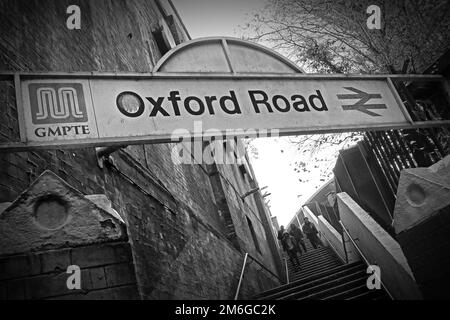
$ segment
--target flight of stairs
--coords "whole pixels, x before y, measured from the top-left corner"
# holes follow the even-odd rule
[[[305,240],[308,251],[299,258],[301,265],[300,270],[290,262],[289,258],[287,258],[289,277],[290,283],[261,293],[253,298],[266,300],[270,299],[293,300],[313,299],[320,300],[338,299],[341,300],[362,299],[375,300],[389,298],[384,290],[369,290],[365,284],[369,275],[366,272],[366,266],[362,261],[349,264],[343,264],[330,247],[321,247],[317,249],[313,249],[308,240]]]

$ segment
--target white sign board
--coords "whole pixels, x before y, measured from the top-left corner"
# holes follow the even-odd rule
[[[69,79],[31,79],[20,81],[23,107],[23,123],[26,141],[36,144],[73,144],[90,142],[94,145],[109,141],[121,141],[128,143],[159,141],[170,141],[170,137],[176,130],[202,136],[207,131],[245,130],[250,129],[260,130],[279,129],[281,134],[345,131],[374,128],[405,127],[409,124],[402,105],[396,98],[396,94],[386,79],[362,79],[355,80],[339,79],[251,78],[214,77],[180,78],[149,77],[141,79],[101,78],[90,78],[82,79],[78,78]],[[202,133],[197,132],[200,123]]]

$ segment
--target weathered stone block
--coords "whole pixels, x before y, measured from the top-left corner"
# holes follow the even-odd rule
[[[127,284],[135,283],[136,281],[134,274],[134,266],[130,263],[125,263],[121,264],[117,264],[106,266],[104,267],[108,286],[117,286]]]
[[[58,272],[65,271],[70,264],[71,266],[70,257],[70,249],[65,249],[61,250],[54,250],[39,254],[41,262],[42,268],[42,273],[54,272],[54,271]]]
[[[98,267],[100,268],[94,268],[88,269],[89,271],[91,282],[91,287],[88,289],[93,289],[106,288],[107,286],[106,278],[104,268],[102,267]]]
[[[17,279],[19,280],[11,280],[7,282],[7,298],[10,300],[21,300],[26,298],[25,293],[25,285],[23,280],[21,279]]]
[[[65,273],[47,275],[43,275],[27,279],[25,283],[27,296],[27,299],[39,299],[51,296],[71,293],[69,292],[72,291],[67,288],[66,282],[69,275]]]
[[[86,292],[93,289],[93,285],[89,269],[81,269],[81,283],[80,287],[81,291]],[[67,277],[71,276],[69,275],[71,274],[67,274]]]
[[[21,255],[17,256],[13,256],[0,258],[0,280],[6,279],[17,278],[27,276],[35,275],[41,273],[41,268],[38,256],[34,255]]]
[[[125,243],[109,243],[111,244],[106,244],[87,246],[79,247],[72,249],[72,264],[76,264],[82,268],[98,266],[123,262],[130,261],[131,257],[131,253],[130,249],[129,244]]]
[[[134,300],[139,299],[138,291],[135,285],[130,285],[121,287],[109,288],[98,290],[90,291],[86,293],[81,293],[83,292],[73,294],[56,297],[51,299],[58,300]]]

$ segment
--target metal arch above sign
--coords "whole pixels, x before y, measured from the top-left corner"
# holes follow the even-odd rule
[[[227,37],[213,38],[208,37],[189,41],[181,44],[163,56],[158,62],[153,71],[155,73],[188,73],[192,74],[199,73],[203,74],[207,73],[258,74],[280,74],[303,73],[303,70],[286,58],[274,51],[256,43],[240,39]]]
[[[173,49],[162,58],[151,74],[64,73],[14,74],[21,136],[21,142],[0,143],[0,150],[17,150],[31,148],[51,148],[134,144],[158,142],[173,142],[173,136],[201,138],[207,136],[225,136],[231,129],[236,136],[255,136],[277,129],[280,135],[326,132],[404,128],[448,124],[448,121],[422,122],[413,122],[398,95],[392,82],[398,79],[412,78],[442,81],[442,76],[409,76],[387,75],[351,76],[339,75],[307,75],[286,59],[264,47],[238,39],[208,39],[186,42]],[[260,67],[250,67],[253,63]]]

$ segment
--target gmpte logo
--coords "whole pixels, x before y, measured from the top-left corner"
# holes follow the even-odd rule
[[[88,120],[85,101],[82,84],[78,83],[48,83],[42,84],[30,84],[29,87],[31,112],[33,124],[53,124],[62,123],[85,122]]]

